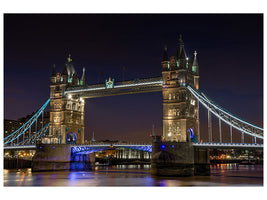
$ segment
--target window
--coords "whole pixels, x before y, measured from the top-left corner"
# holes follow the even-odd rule
[[[76,103],[73,103],[72,106],[72,110],[75,110],[76,108]]]
[[[169,100],[171,100],[171,94],[169,94]]]

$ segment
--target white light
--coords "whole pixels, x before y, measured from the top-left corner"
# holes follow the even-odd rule
[[[79,101],[84,102],[84,99],[82,98],[79,99],[81,100]]]
[[[186,60],[190,59],[188,58],[187,56]]]
[[[138,83],[131,84],[119,85],[113,87],[116,88],[120,88],[127,87],[138,86],[145,85],[158,84],[162,85],[163,83],[163,81],[161,80],[159,81],[154,81],[150,82]],[[70,93],[74,93],[87,91],[91,91],[102,90],[107,89],[106,87],[99,87],[97,88],[91,88],[76,90],[69,91],[65,91],[65,94]],[[107,88],[109,89],[111,88]]]
[[[72,97],[72,95],[70,93],[68,96],[68,99],[71,99]]]
[[[171,135],[171,133],[168,133],[169,138]]]

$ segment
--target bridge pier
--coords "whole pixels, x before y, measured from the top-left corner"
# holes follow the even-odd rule
[[[210,175],[210,171],[208,151],[207,149],[202,149],[194,148],[191,142],[164,142],[158,141],[153,143],[151,165],[151,174],[157,176],[206,176]]]
[[[48,171],[65,170],[69,170],[70,168],[71,154],[71,146],[69,145],[63,144],[65,145],[59,144],[37,144],[36,147],[36,153],[33,158],[32,161],[32,171]]]

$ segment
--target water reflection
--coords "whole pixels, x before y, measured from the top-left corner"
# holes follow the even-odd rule
[[[263,186],[263,165],[247,165],[225,164],[221,165],[211,165],[211,176],[180,177],[153,177],[150,173],[150,165],[127,165],[105,166],[97,166],[94,171],[67,171],[45,172],[31,172],[31,169],[15,170],[4,170],[4,185],[7,186],[166,186],[170,187],[185,186]]]

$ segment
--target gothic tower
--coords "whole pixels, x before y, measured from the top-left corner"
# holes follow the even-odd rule
[[[56,73],[54,65],[53,72],[51,77],[50,94],[50,116],[49,133],[48,137],[44,138],[43,141],[45,143],[55,143],[64,144],[68,143],[73,144],[84,144],[84,114],[85,100],[77,96],[73,95],[65,95],[64,93],[68,87],[82,87],[86,85],[85,73],[85,69],[83,69],[83,74],[80,80],[77,74],[72,63],[72,60],[69,54],[69,56],[66,63],[62,73]]]
[[[199,139],[199,117],[198,102],[193,95],[189,92],[185,86],[187,84],[194,88],[199,89],[199,69],[195,51],[194,56],[193,64],[191,59],[187,55],[184,48],[184,44],[181,35],[180,36],[177,49],[173,56],[171,56],[169,60],[167,53],[167,49],[165,46],[162,64],[163,90],[163,139],[166,141],[170,141],[183,142],[195,140],[195,141]]]

